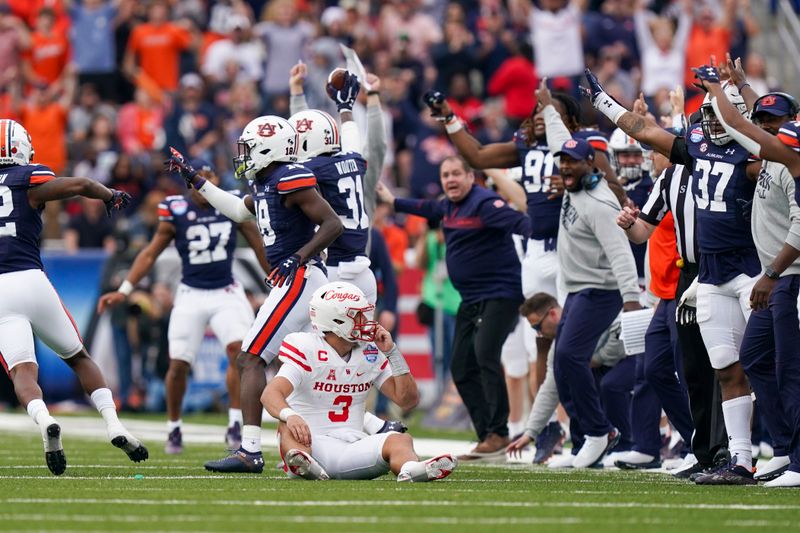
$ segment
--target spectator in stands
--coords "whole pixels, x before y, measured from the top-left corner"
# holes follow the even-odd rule
[[[450,278],[462,299],[456,318],[452,367],[453,380],[468,411],[479,440],[478,446],[459,460],[475,460],[485,457],[502,456],[509,441],[507,424],[509,409],[508,398],[500,354],[505,339],[517,323],[517,308],[522,302],[519,261],[511,235],[520,234],[527,238],[530,233],[530,220],[526,215],[513,210],[496,194],[475,184],[475,176],[465,161],[456,155],[443,160],[440,167],[441,182],[447,198],[439,200],[396,199],[386,187],[379,183],[377,191],[381,200],[393,206],[397,211],[415,214],[436,222],[443,221],[446,250],[446,261]]]
[[[466,76],[477,64],[477,51],[474,36],[461,21],[453,21],[445,23],[444,30],[444,38],[442,42],[433,46],[430,51],[431,59],[437,71],[437,78],[433,88],[442,91],[448,90],[453,78],[458,75]]]
[[[534,62],[539,76],[548,78],[551,82],[560,77],[569,78],[569,88],[577,95],[579,82],[585,66],[581,36],[582,26],[582,14],[578,0],[540,0],[538,8],[535,3],[529,13],[529,24],[534,52]]]
[[[691,68],[700,65],[706,64],[711,56],[715,56],[721,62],[730,50],[732,34],[735,28],[737,7],[737,0],[723,0],[721,11],[717,9],[718,4],[710,0],[703,0],[692,2],[686,0],[686,5],[694,7],[694,20],[686,48],[685,74],[684,83],[687,87],[691,87],[695,79]]]
[[[380,232],[387,247],[392,264],[396,273],[402,272],[405,268],[405,252],[409,245],[409,241],[408,234],[393,221],[391,214],[392,206],[379,201],[376,203],[373,221],[373,227]]]
[[[461,297],[449,278],[445,261],[446,247],[442,228],[434,226],[415,244],[417,267],[425,272],[421,290],[421,302],[417,311],[419,322],[428,327],[432,351],[432,362],[439,392],[444,392],[450,379],[450,367],[456,314],[461,301]]]
[[[225,81],[231,82],[240,80],[259,81],[263,75],[263,66],[266,56],[264,45],[260,40],[253,38],[250,21],[245,15],[236,13],[230,16],[227,22],[227,36],[211,44],[206,51],[202,65],[202,73],[213,83]],[[233,74],[232,80],[228,75],[232,70]]]
[[[113,224],[106,215],[104,206],[101,202],[80,197],[81,212],[77,215],[72,217],[64,234],[65,247],[68,252],[75,253],[80,249],[103,249],[110,254],[114,252],[116,243],[113,237]]]
[[[70,31],[70,38],[73,51],[73,59],[76,64],[81,87],[86,83],[93,84],[104,100],[114,99],[116,90],[117,76],[115,30],[117,26],[128,19],[132,13],[133,1],[123,0],[116,4],[106,0],[84,0],[80,3],[72,2],[68,9],[72,24]]]
[[[145,158],[148,152],[161,149],[164,145],[164,136],[163,125],[164,111],[161,101],[163,95],[155,83],[144,78],[140,78],[140,83],[135,92],[135,100],[122,106],[119,111],[117,125],[117,133],[124,152],[130,155]]]
[[[511,48],[513,55],[501,63],[489,81],[487,89],[489,95],[502,95],[505,105],[505,113],[515,128],[531,115],[536,104],[534,95],[538,82],[535,67],[531,61],[532,51],[527,43],[515,43]]]
[[[612,49],[614,54],[620,58],[620,63],[626,72],[639,63],[639,49],[637,45],[633,15],[633,7],[637,0],[606,0],[601,3],[599,11],[590,11],[584,15],[584,48],[590,58],[598,59],[604,49]]]
[[[187,154],[194,158],[212,159],[211,152],[220,139],[217,127],[218,117],[218,112],[212,104],[204,100],[204,94],[205,86],[202,78],[196,73],[187,73],[181,77],[178,98],[174,103],[171,111],[164,117],[164,129],[166,137],[166,142],[164,148],[173,147],[182,153]]]
[[[75,151],[80,153],[82,158],[75,166],[74,175],[89,177],[103,184],[109,183],[112,169],[117,161],[120,147],[116,140],[115,132],[112,120],[104,114],[96,114],[91,124],[88,138]]]
[[[442,41],[443,35],[439,26],[433,18],[421,10],[419,0],[393,0],[384,4],[380,13],[379,32],[385,46],[394,54],[400,53],[407,45],[407,52],[411,57],[426,63],[431,46]]]
[[[48,166],[58,175],[62,175],[67,165],[67,149],[66,144],[67,134],[68,112],[75,95],[75,75],[71,70],[65,78],[63,86],[37,83],[33,85],[26,103],[22,106],[22,117],[23,123],[28,131],[36,148],[36,162]]]
[[[18,73],[22,64],[22,58],[23,52],[29,48],[31,44],[31,40],[30,33],[24,22],[19,18],[11,13],[10,8],[5,4],[0,4],[0,73],[4,73],[13,72]]]
[[[52,84],[59,82],[66,69],[67,64],[70,60],[70,45],[66,35],[55,30],[56,17],[54,11],[49,8],[43,8],[36,17],[36,28],[31,37],[31,47],[26,56],[27,61],[23,62],[25,78],[31,84]]]
[[[170,92],[178,89],[180,53],[192,47],[193,39],[191,22],[185,19],[173,23],[169,21],[170,9],[165,0],[153,0],[147,9],[148,21],[135,27],[131,32],[124,61],[124,70],[131,78],[139,77],[140,71],[154,81],[159,88]]]
[[[747,77],[747,81],[758,95],[761,96],[767,93],[778,89],[777,84],[774,79],[767,77],[766,63],[763,56],[755,52],[748,54],[744,61],[744,69]]]
[[[687,56],[686,46],[690,31],[692,29],[691,2],[684,0],[684,8],[680,13],[675,30],[671,21],[665,17],[655,17],[652,13],[645,11],[643,2],[639,2],[634,17],[638,46],[641,54],[642,76],[642,85],[641,90],[648,99],[652,99],[658,91],[663,89],[670,90],[683,83]]]
[[[102,115],[109,119],[113,125],[116,121],[116,109],[106,101],[101,100],[101,96],[96,87],[93,83],[87,82],[79,86],[77,100],[70,108],[69,112],[68,127],[71,143],[79,143],[85,140],[90,134],[92,124],[98,115]]]
[[[733,58],[744,58],[748,55],[750,39],[758,35],[761,29],[757,20],[753,15],[750,0],[738,0],[737,4],[738,6],[737,15],[731,40],[730,53]]]
[[[261,22],[254,29],[256,35],[262,39],[267,49],[267,59],[262,88],[268,108],[274,108],[272,100],[277,96],[287,95],[289,91],[287,75],[293,65],[301,59],[305,46],[312,38],[314,34],[314,26],[299,18],[294,0],[271,0],[264,10]]]

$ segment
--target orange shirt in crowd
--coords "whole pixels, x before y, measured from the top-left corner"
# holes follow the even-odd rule
[[[13,100],[10,94],[6,91],[0,93],[0,117],[13,120],[20,122],[22,121],[17,109],[13,104]]]
[[[381,230],[385,240],[395,270],[402,271],[405,265],[405,252],[409,245],[409,240],[408,235],[405,230],[391,223],[387,223]]]
[[[668,300],[674,299],[676,292],[680,270],[678,263],[680,256],[677,251],[677,244],[672,213],[669,211],[655,230],[649,240],[649,263],[651,274],[650,290],[657,297]]]
[[[22,112],[22,122],[30,135],[35,153],[34,162],[50,167],[56,175],[62,174],[65,169],[67,158],[66,140],[67,136],[67,123],[68,111],[58,101],[42,106],[24,105]]]
[[[145,151],[149,151],[155,148],[156,140],[162,135],[163,113],[159,108],[148,108],[135,103],[127,103],[120,108],[117,121],[117,133],[123,149],[127,154],[135,154]]]
[[[729,52],[730,48],[731,32],[727,28],[720,26],[714,26],[708,31],[703,30],[700,26],[695,24],[692,28],[689,37],[686,48],[685,86],[690,87],[696,81],[691,68],[708,64],[712,55],[716,57],[717,64],[725,60],[725,54]]]
[[[64,0],[6,0],[13,14],[19,17],[27,24],[29,28],[34,28],[36,24],[36,19],[40,11],[44,8],[49,8],[53,10],[56,16],[54,31],[61,34],[67,35],[70,27],[70,19],[64,4]]]
[[[137,56],[140,68],[164,90],[173,91],[178,88],[179,74],[179,63],[180,53],[191,45],[192,36],[190,32],[176,25],[167,23],[159,25],[146,23],[135,27],[130,36],[128,44],[128,50]]]
[[[48,83],[52,83],[58,80],[70,59],[70,43],[65,35],[57,32],[49,36],[36,32],[31,35],[32,44],[30,50],[26,53],[26,57],[37,77]]]

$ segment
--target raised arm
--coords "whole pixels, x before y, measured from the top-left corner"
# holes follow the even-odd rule
[[[513,209],[524,212],[527,208],[527,195],[524,188],[510,176],[507,169],[487,169],[483,172],[493,181],[498,194],[506,200]]]
[[[444,123],[447,134],[460,154],[470,166],[477,169],[496,168],[508,168],[520,165],[516,146],[513,141],[483,145],[465,130],[460,120],[453,112],[441,93],[427,93],[426,98],[426,103],[431,110],[433,116]]]
[[[655,120],[630,112],[605,92],[592,72],[586,68],[585,73],[590,86],[585,94],[591,99],[593,106],[626,133],[637,140],[650,146],[663,155],[669,158],[673,143],[676,137],[659,126]]]
[[[341,148],[342,152],[356,152],[360,153],[362,149],[361,139],[357,124],[353,120],[352,110],[357,98],[361,86],[356,75],[346,71],[343,86],[337,90],[329,81],[326,87],[326,91],[328,95],[334,102],[340,115],[341,127]]]
[[[424,217],[430,220],[440,220],[443,216],[440,202],[431,200],[422,200],[398,198],[384,185],[379,182],[376,187],[377,194],[381,201],[392,206],[395,211],[399,212],[408,213]]]
[[[711,102],[718,119],[727,132],[740,144],[753,154],[764,159],[781,163],[785,165],[793,176],[800,176],[800,155],[787,146],[777,137],[758,127],[742,116],[739,112],[728,100],[720,84],[718,78],[714,78],[713,67],[702,67],[697,70],[698,76],[702,76],[701,83],[709,92],[712,96]]]
[[[289,81],[290,95],[290,116],[299,112],[304,111],[309,109],[304,93],[303,85],[307,74],[307,67],[302,61],[298,61],[298,63],[291,68]]]
[[[383,110],[381,106],[380,95],[380,79],[372,74],[366,74],[371,88],[367,94],[367,143],[364,156],[367,161],[367,168],[364,178],[365,206],[368,217],[372,220],[375,207],[376,197],[375,188],[382,171],[387,150],[386,133]]]

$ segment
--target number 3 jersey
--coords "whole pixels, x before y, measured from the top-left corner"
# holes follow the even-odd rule
[[[160,221],[171,223],[175,226],[175,244],[182,262],[182,283],[191,287],[202,289],[217,289],[233,284],[232,267],[233,256],[236,245],[235,223],[211,206],[204,207],[196,203],[188,196],[169,196],[157,207]],[[241,195],[240,191],[230,191],[230,194]]]
[[[41,165],[13,165],[9,166],[0,166],[0,274],[33,269],[43,270],[40,254],[39,241],[42,228],[41,210],[30,206],[28,195],[28,190],[56,178],[55,174],[48,167]]]
[[[557,238],[562,200],[561,196],[551,199],[547,198],[552,194],[550,187],[550,177],[559,174],[559,169],[555,164],[553,155],[549,150],[546,142],[534,139],[534,144],[528,145],[526,135],[521,129],[514,134],[514,142],[516,146],[522,171],[522,184],[527,194],[527,212],[531,222],[531,238],[538,240]],[[596,150],[607,151],[607,140],[599,132],[590,130],[572,132],[573,138],[587,140]]]
[[[283,364],[277,375],[290,381],[294,388],[286,402],[304,419],[314,433],[325,434],[331,431],[344,428],[362,431],[368,393],[373,386],[380,388],[392,374],[386,358],[373,343],[362,343],[353,348],[349,361],[345,361],[318,333],[293,333],[286,336],[279,350],[279,358]]]
[[[343,222],[344,232],[328,247],[326,265],[335,266],[341,262],[352,261],[357,257],[365,255],[368,237],[369,223],[364,204],[364,194],[363,179],[367,165],[363,157],[354,151],[332,155],[320,155],[302,163],[315,174],[322,195]]]

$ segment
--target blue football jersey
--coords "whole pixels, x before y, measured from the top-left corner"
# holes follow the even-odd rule
[[[351,261],[358,256],[365,256],[369,227],[369,221],[364,204],[364,192],[363,179],[367,164],[363,157],[354,151],[332,155],[317,156],[302,164],[315,174],[322,195],[339,217],[344,227],[343,233],[328,247],[326,264],[334,266],[344,261]]]
[[[756,184],[746,176],[746,168],[750,158],[749,152],[736,142],[720,146],[705,140],[700,125],[695,123],[689,130],[686,136],[686,148],[692,160],[693,190],[696,199],[697,215],[696,221],[698,242],[701,253],[719,253],[744,249],[755,249],[749,221],[745,219],[741,206],[737,200],[752,201]]]
[[[642,208],[646,203],[653,185],[653,180],[648,172],[644,172],[641,179],[630,184],[622,185],[629,199],[635,203],[637,207]],[[637,267],[637,273],[640,278],[644,277],[645,273],[645,258],[647,247],[647,242],[638,244],[631,242],[631,247]]]
[[[254,202],[258,225],[263,237],[267,257],[271,265],[275,265],[290,257],[311,240],[317,227],[298,207],[288,208],[284,205],[285,195],[304,189],[317,187],[315,174],[302,164],[282,164],[267,176],[250,181],[249,185]],[[320,262],[319,255],[310,259]]]
[[[551,193],[550,186],[550,176],[559,174],[559,170],[554,161],[553,155],[549,150],[546,142],[537,141],[529,146],[524,133],[520,130],[514,134],[514,140],[517,150],[522,171],[522,184],[527,194],[527,211],[531,221],[532,230],[531,238],[540,240],[557,238],[562,197],[548,199]],[[596,150],[607,151],[607,141],[599,132],[591,130],[573,132],[573,138],[586,140],[592,144]]]
[[[236,244],[236,224],[211,206],[203,207],[192,201],[191,196],[169,196],[157,207],[160,220],[173,224],[176,230],[175,244],[182,262],[182,283],[192,287],[203,289],[217,289],[233,283],[232,268],[233,257]],[[238,196],[239,191],[229,191]]]
[[[39,242],[42,228],[41,209],[31,207],[28,198],[28,189],[55,179],[55,175],[48,167],[41,165],[12,165],[0,167],[0,274],[31,269],[43,269],[40,254]]]

